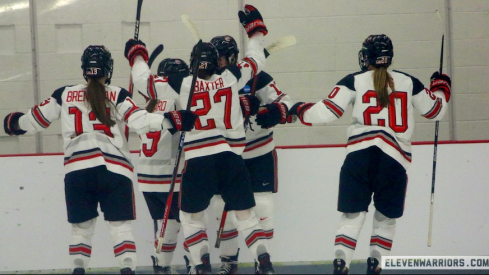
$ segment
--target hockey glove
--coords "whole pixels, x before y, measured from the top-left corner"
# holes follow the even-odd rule
[[[134,63],[134,58],[139,55],[141,55],[146,62],[148,61],[148,51],[147,51],[145,43],[140,40],[135,40],[132,38],[127,41],[125,46],[124,55],[129,61],[130,66],[132,67]]]
[[[264,25],[263,19],[260,13],[254,6],[250,5],[245,5],[245,7],[244,11],[239,11],[238,13],[239,19],[244,28],[248,35],[248,37],[250,37],[258,31],[263,33],[263,35],[267,35],[268,31],[265,24]]]
[[[279,102],[265,105],[264,108],[261,108],[257,116],[255,122],[259,125],[264,129],[267,129],[273,127],[278,124],[285,124],[287,121],[288,107],[283,103]]]
[[[173,134],[177,131],[189,131],[193,129],[194,127],[195,121],[197,117],[192,111],[182,110],[178,110],[180,111],[171,111],[167,113],[164,114],[164,117],[168,119],[171,123],[173,128],[168,130]]]
[[[437,90],[441,90],[445,93],[446,101],[448,102],[450,98],[451,92],[451,81],[450,77],[445,74],[441,74],[437,71],[435,72],[434,72],[430,78],[431,83],[430,84],[430,88],[431,92],[433,92]]]
[[[24,113],[19,112],[15,112],[7,115],[4,119],[4,129],[5,133],[11,136],[14,135],[22,135],[26,133],[26,131],[24,131],[19,128],[18,121],[20,117],[24,115]]]
[[[259,112],[258,111],[260,105],[260,101],[259,98],[253,95],[241,95],[239,96],[241,108],[243,115],[244,118],[248,118],[250,116],[255,115]]]
[[[292,116],[297,116],[300,120],[302,124],[310,126],[313,124],[305,122],[303,120],[303,114],[315,104],[313,103],[297,102],[297,103],[293,105],[288,113],[288,116],[291,116],[290,121],[293,121]]]

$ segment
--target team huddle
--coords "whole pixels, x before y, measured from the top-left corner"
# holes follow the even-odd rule
[[[126,43],[124,53],[131,67],[131,80],[134,87],[147,101],[145,108],[138,106],[132,99],[133,94],[123,88],[110,85],[113,69],[113,60],[107,47],[93,45],[86,48],[81,58],[83,75],[87,83],[59,88],[48,98],[25,113],[13,112],[4,118],[4,131],[10,135],[32,134],[45,129],[56,119],[61,119],[64,144],[65,192],[68,221],[72,226],[69,254],[73,274],[84,274],[90,259],[98,204],[102,211],[114,244],[114,254],[122,274],[134,274],[136,270],[136,248],[131,223],[136,217],[132,178],[135,172],[154,224],[155,252],[152,256],[154,273],[159,274],[177,274],[171,265],[179,231],[183,230],[186,267],[189,274],[211,274],[206,209],[212,206],[218,219],[219,227],[216,244],[220,252],[221,266],[217,274],[238,274],[238,237],[243,238],[254,260],[256,274],[274,274],[271,247],[274,231],[274,197],[278,190],[277,157],[272,130],[274,126],[298,121],[307,126],[321,125],[339,119],[349,105],[353,106],[351,124],[348,128],[347,155],[340,172],[338,211],[342,212],[334,245],[334,274],[347,274],[372,196],[375,204],[367,274],[379,274],[381,257],[388,256],[392,247],[397,219],[403,215],[407,179],[406,172],[411,162],[411,140],[414,124],[414,108],[426,119],[440,120],[446,111],[450,97],[451,80],[447,75],[436,72],[432,74],[430,87],[426,88],[417,78],[402,72],[388,69],[393,59],[393,43],[386,35],[369,35],[363,43],[358,57],[361,71],[349,74],[339,81],[325,99],[316,103],[296,102],[278,88],[272,76],[264,71],[268,55],[263,46],[268,30],[260,13],[254,6],[248,5],[237,15],[249,38],[244,58],[238,61],[239,50],[235,39],[228,35],[215,36],[209,43],[200,41],[192,48],[189,65],[179,58],[166,58],[159,64],[156,76],[151,73],[148,51],[143,40],[129,39]],[[131,163],[127,139],[128,127],[136,132],[141,140],[137,172]]]

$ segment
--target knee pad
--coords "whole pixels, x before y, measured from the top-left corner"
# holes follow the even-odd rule
[[[377,210],[376,210],[374,214],[373,224],[373,228],[375,229],[379,229],[389,227],[396,225],[396,219],[394,218],[389,218],[387,217]]]
[[[72,233],[77,235],[88,236],[92,236],[94,233],[95,226],[96,222],[96,218],[80,223],[76,223],[72,224]]]
[[[107,221],[107,224],[109,231],[111,235],[114,239],[118,239],[122,236],[123,236],[127,234],[132,234],[132,230],[131,221],[127,220],[128,221]]]
[[[340,227],[346,226],[351,227],[362,227],[366,218],[366,213],[364,210],[363,212],[349,213],[343,213],[340,220]]]
[[[205,228],[208,223],[208,216],[206,212],[204,211],[199,212],[195,213],[188,213],[180,210],[180,218],[182,225],[192,227],[205,229]]]
[[[267,218],[271,219],[273,218],[274,208],[274,196],[272,192],[257,192],[259,193],[254,193],[254,197],[255,199],[256,205],[254,208],[255,213],[258,218]]]

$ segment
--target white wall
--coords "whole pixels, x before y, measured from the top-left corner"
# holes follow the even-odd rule
[[[476,256],[487,255],[487,245],[489,241],[488,206],[487,195],[489,191],[487,162],[489,164],[489,143],[472,144],[441,144],[438,149],[432,248],[427,248],[427,238],[433,153],[433,146],[427,145],[413,146],[413,162],[408,172],[409,180],[404,216],[399,221],[391,255],[404,256]],[[0,246],[0,271],[55,269],[69,268],[68,247],[70,236],[70,226],[66,220],[64,196],[62,155],[45,156],[0,157],[1,180],[0,189]],[[276,228],[271,259],[276,262],[319,261],[330,261],[334,259],[333,245],[340,214],[336,210],[339,171],[345,156],[344,148],[313,148],[307,149],[279,149],[279,192],[276,197]],[[141,193],[136,188],[137,220],[133,222],[140,267],[151,265],[152,238],[153,224]],[[115,267],[111,239],[105,225],[99,217],[93,242],[91,267]],[[368,254],[372,215],[370,210],[359,241],[354,259],[365,259]],[[211,247],[212,262],[218,262],[218,253],[213,247],[217,224],[210,223],[208,230]],[[182,231],[173,264],[183,265]],[[244,244],[241,240],[240,262],[252,262]],[[212,210],[210,221],[214,221]]]
[[[243,0],[239,1],[217,0],[144,0],[139,37],[153,50],[160,42],[166,46],[161,57],[178,57],[188,60],[193,43],[192,37],[180,20],[180,14],[188,13],[201,31],[204,40],[210,40],[214,35],[231,34],[243,45],[242,28],[238,22],[237,13],[243,3],[257,5],[270,31],[266,41],[270,43],[281,36],[291,34],[297,36],[298,44],[270,58],[266,69],[276,80],[278,86],[295,100],[315,102],[325,97],[337,81],[347,74],[359,70],[357,56],[362,41],[370,34],[385,33],[393,39],[395,55],[392,68],[405,71],[417,77],[427,86],[432,72],[438,69],[441,37],[445,28],[437,15],[437,11],[445,18],[451,18],[446,34],[444,72],[452,71],[453,88],[452,107],[440,124],[440,140],[486,140],[489,134],[489,113],[485,110],[489,103],[487,94],[489,66],[489,1],[485,0],[413,0],[409,1],[387,0]],[[113,84],[125,87],[129,84],[129,66],[123,55],[124,44],[134,33],[136,0],[35,0],[37,7],[37,45],[41,100],[49,96],[58,87],[82,82],[80,59],[83,49],[90,44],[104,44],[111,50],[115,60]],[[0,118],[13,111],[25,111],[39,102],[34,102],[30,31],[28,0],[2,0],[0,4],[0,45],[0,64],[10,64],[0,66]],[[351,117],[347,110],[344,117],[328,126],[306,127],[298,123],[278,126],[275,130],[277,145],[337,144],[346,142],[346,127]],[[0,154],[36,153],[36,136],[8,137],[0,130]],[[56,121],[42,136],[42,152],[61,152],[60,122]],[[413,137],[414,141],[433,141],[434,123],[419,116],[415,119],[417,129]],[[132,133],[131,148],[138,149],[137,137]],[[136,102],[143,104],[142,96],[135,95]],[[451,7],[451,14],[445,14],[446,3]]]

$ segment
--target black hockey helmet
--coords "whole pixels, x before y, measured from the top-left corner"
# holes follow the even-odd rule
[[[157,74],[160,76],[167,76],[173,74],[181,73],[185,75],[185,76],[189,75],[189,68],[187,64],[182,60],[177,58],[167,58],[163,60],[162,60],[159,65],[157,70]]]
[[[239,50],[238,46],[234,38],[228,35],[223,35],[225,36],[217,36],[213,38],[212,38],[210,42],[215,46],[218,51],[220,56],[225,56],[227,60],[228,64],[235,65],[237,62]]]
[[[204,70],[210,73],[214,73],[219,67],[219,53],[216,48],[212,43],[207,42],[203,42],[202,45],[200,60],[199,70]],[[197,61],[197,57],[195,56],[196,48],[198,44],[196,44],[193,48],[191,53],[190,64],[190,71],[193,75],[195,73],[193,70],[194,65]]]
[[[392,42],[390,38],[384,34],[378,35],[371,35],[366,38],[362,45],[362,49],[358,52],[359,63],[361,70],[364,71],[368,70],[368,66],[372,65],[376,67],[380,66],[384,66],[386,67],[390,65],[392,61],[394,55]]]
[[[85,80],[88,80],[88,78],[98,78],[102,77],[107,76],[106,84],[110,84],[113,71],[113,60],[110,51],[102,45],[89,45],[85,50],[81,58],[83,73]]]

